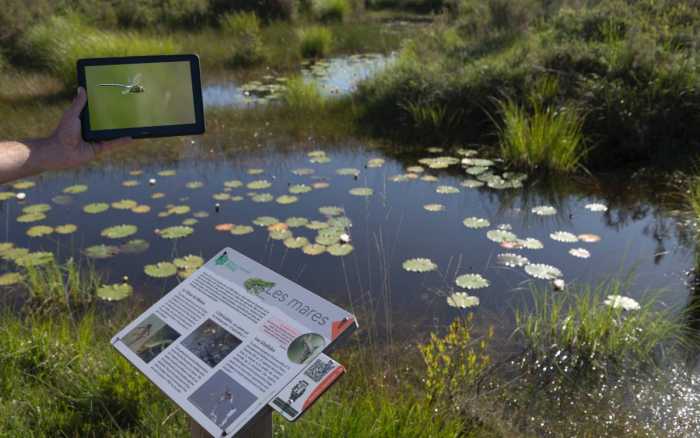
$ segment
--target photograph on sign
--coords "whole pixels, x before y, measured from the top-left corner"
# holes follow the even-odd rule
[[[296,418],[303,410],[303,404],[315,399],[322,391],[317,386],[327,387],[312,378],[321,374],[328,359],[318,364],[313,362],[357,327],[354,315],[230,248],[221,251],[117,334],[112,340],[113,346],[130,361],[207,431],[214,436],[233,435],[249,422],[277,396],[289,387],[289,393],[282,398],[296,414],[286,414],[285,418]]]

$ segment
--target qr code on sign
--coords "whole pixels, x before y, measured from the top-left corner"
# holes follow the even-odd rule
[[[318,359],[303,373],[312,380],[317,383],[321,381],[321,380],[327,373],[333,369],[335,365],[332,361],[325,362],[322,360]]]

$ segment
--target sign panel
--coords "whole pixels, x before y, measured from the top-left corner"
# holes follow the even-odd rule
[[[356,321],[353,315],[230,248],[225,248],[116,335],[111,344],[213,436],[231,436],[241,429],[292,382],[322,353],[356,328]]]

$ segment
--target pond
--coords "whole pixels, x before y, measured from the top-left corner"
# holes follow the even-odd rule
[[[210,151],[210,137],[205,137],[165,164],[151,158],[139,167],[107,162],[88,169],[48,175],[0,187],[0,239],[34,252],[51,251],[60,259],[88,257],[109,283],[119,283],[126,276],[136,292],[125,303],[155,301],[188,274],[186,269],[155,274],[151,265],[192,254],[206,259],[225,246],[231,246],[315,292],[357,312],[363,325],[375,321],[389,335],[402,339],[446,323],[465,310],[447,297],[461,291],[478,298],[477,315],[497,325],[530,294],[531,284],[542,285],[561,277],[567,285],[636,272],[627,295],[638,298],[653,289],[664,288],[663,302],[683,308],[688,302],[687,272],[692,268],[692,244],[683,216],[658,201],[659,185],[653,177],[627,175],[539,180],[533,176],[504,171],[501,162],[473,149],[431,150],[412,155],[356,139],[304,147],[273,144],[251,152],[239,152],[232,157]],[[2,272],[18,270],[7,253],[2,253]]]
[[[360,81],[381,70],[396,59],[396,53],[386,55],[380,54],[359,54],[336,57],[314,61],[304,61],[301,66],[300,74],[306,81],[315,83],[323,96],[337,96],[346,95],[354,91]],[[266,103],[279,99],[289,76],[267,73],[253,80],[243,81],[213,79],[204,84],[202,92],[205,107],[243,107]]]

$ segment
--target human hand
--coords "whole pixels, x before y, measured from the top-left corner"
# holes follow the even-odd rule
[[[82,139],[80,114],[87,101],[86,93],[83,87],[79,87],[76,96],[71,105],[64,113],[58,125],[52,134],[36,152],[39,165],[43,170],[58,170],[78,166],[98,158],[101,154],[129,143],[132,139],[128,137],[120,138],[115,140],[100,142],[87,142]]]

